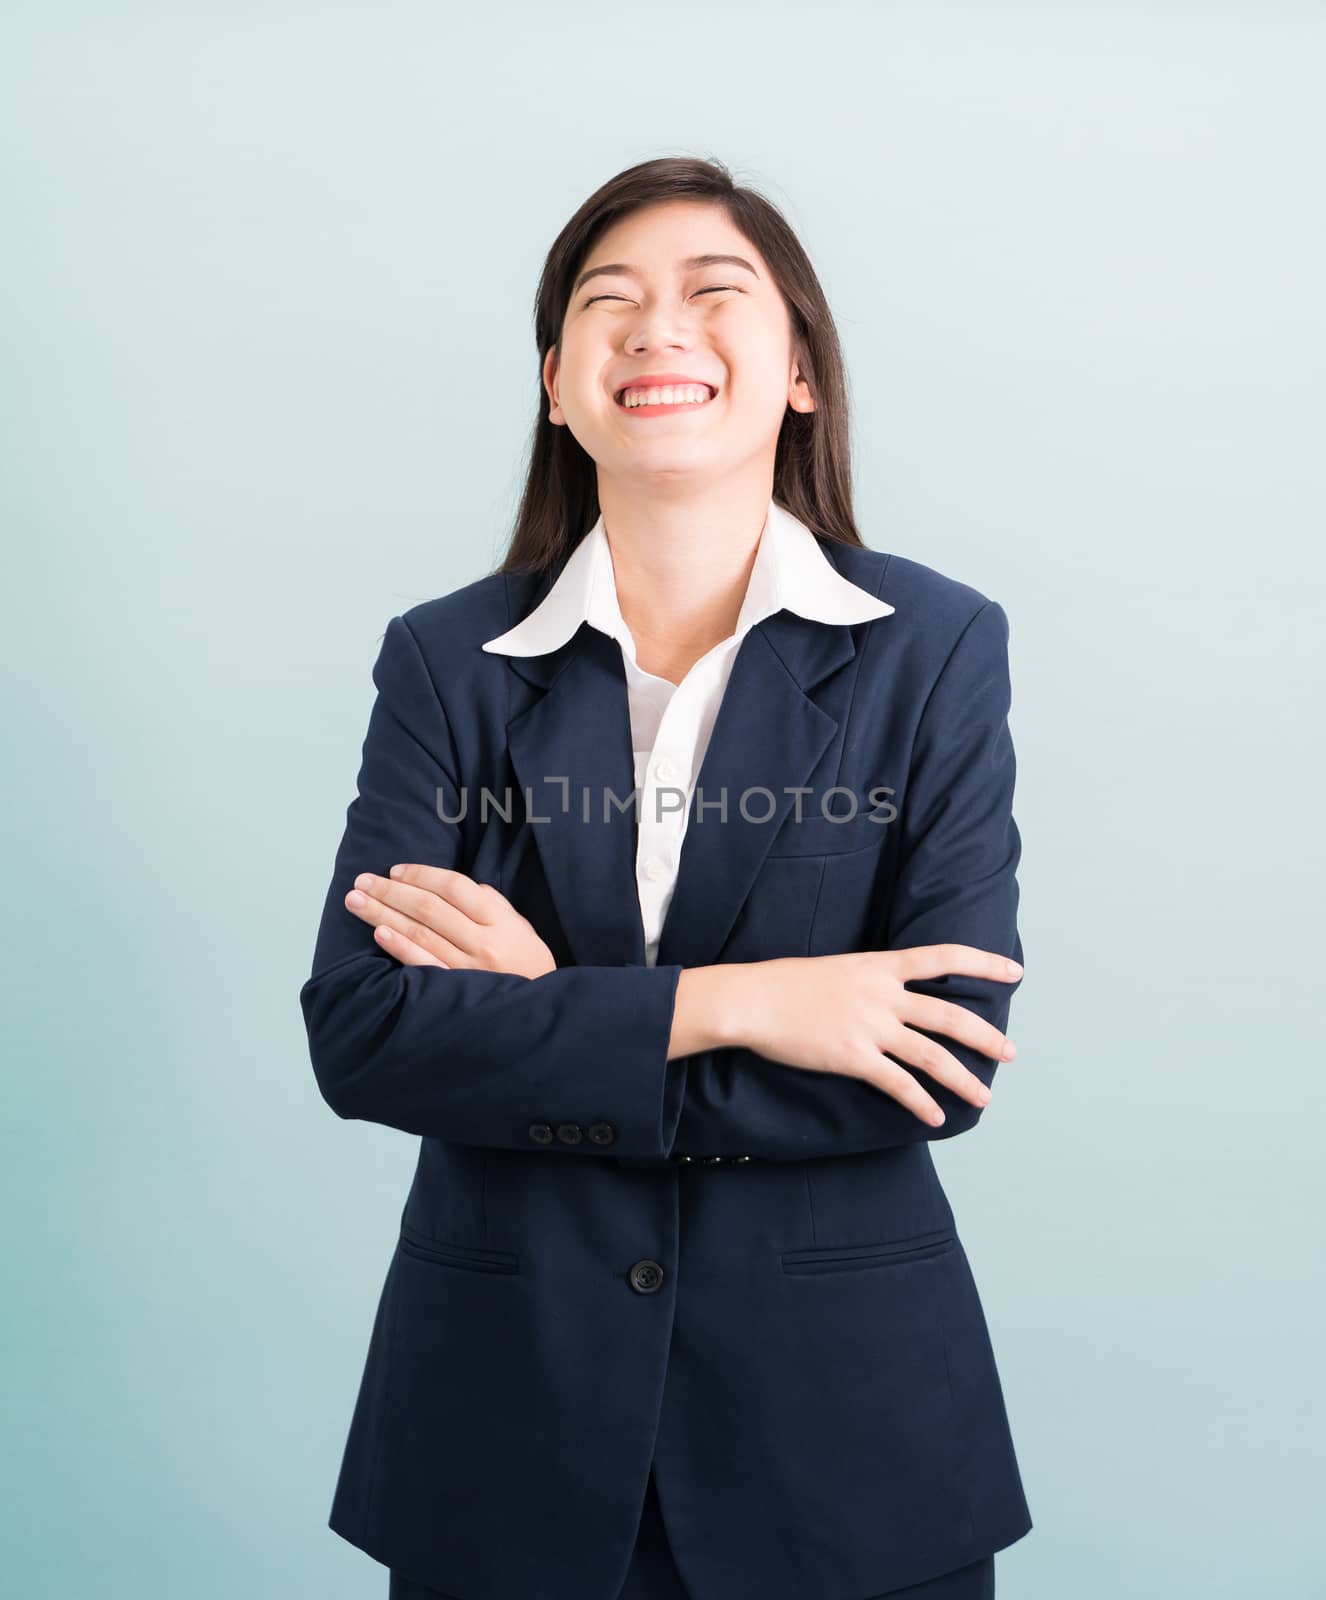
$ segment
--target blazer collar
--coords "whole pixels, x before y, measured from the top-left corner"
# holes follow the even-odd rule
[[[753,581],[742,613],[746,623],[696,784],[674,889],[660,936],[657,964],[696,966],[716,963],[775,836],[839,730],[839,721],[819,704],[815,690],[856,656],[853,624],[892,614],[895,608],[847,580],[809,529],[772,502],[756,566],[768,550],[760,582]],[[514,628],[483,646],[508,655],[511,669],[540,692],[507,726],[508,749],[518,789],[515,813],[528,821],[567,940],[579,965],[644,965],[645,945],[636,878],[637,825],[629,696],[620,636],[601,624],[621,618],[599,581],[603,554],[601,520],[569,559],[547,596]],[[743,794],[750,814],[768,821],[747,821],[740,810]],[[727,818],[711,803],[726,798]]]

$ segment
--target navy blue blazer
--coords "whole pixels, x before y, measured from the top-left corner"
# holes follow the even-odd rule
[[[975,1129],[984,1113],[917,1071],[948,1117],[937,1129],[860,1079],[798,1070],[735,1047],[666,1060],[678,975],[688,966],[960,942],[1021,959],[1006,613],[976,590],[905,557],[820,541],[840,573],[895,605],[893,614],[858,625],[829,625],[780,610],[742,640],[698,780],[703,799],[729,792],[728,819],[692,809],[656,966],[646,966],[635,879],[635,811],[602,802],[631,796],[635,772],[620,646],[587,625],[551,654],[511,659],[479,648],[542,600],[553,577],[493,574],[390,619],[373,672],[377,692],[301,1004],[318,1088],[334,1112],[420,1136],[418,1162],[384,1281],[328,1524],[378,1561],[461,1600],[616,1600],[630,1557],[652,1463],[671,1547],[695,1600],[853,1600],[924,1580],[1009,1545],[1032,1527],[977,1285],[931,1156],[930,1143]],[[342,903],[356,875],[411,861],[453,867],[500,889],[550,946],[558,969],[542,977],[400,965]],[[950,976],[912,987],[961,1004],[1005,1030],[1013,984]],[[757,786],[774,792],[773,821],[746,820],[736,799]],[[946,1036],[934,1036],[989,1085],[996,1063]],[[483,788],[512,813],[480,814]],[[770,801],[748,797],[749,818],[764,816]],[[795,821],[796,789],[812,791]]]

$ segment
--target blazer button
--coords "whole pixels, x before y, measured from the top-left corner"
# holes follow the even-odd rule
[[[746,1164],[751,1162],[752,1158],[750,1155],[738,1155],[730,1159],[737,1164]]]
[[[591,1141],[597,1144],[604,1145],[611,1144],[615,1139],[615,1128],[608,1122],[597,1122],[589,1125],[588,1134]]]
[[[681,1154],[676,1156],[675,1160],[678,1165],[692,1164],[696,1158],[689,1154]]]
[[[723,1162],[725,1158],[720,1155],[714,1155],[703,1158],[706,1164],[719,1164]]]
[[[531,1140],[538,1143],[545,1144],[550,1143],[553,1138],[553,1129],[548,1123],[536,1122],[529,1125],[528,1133]]]
[[[664,1270],[658,1262],[651,1260],[643,1260],[634,1264],[630,1270],[629,1280],[633,1289],[640,1293],[652,1293],[661,1288],[664,1278]]]
[[[571,1145],[578,1144],[583,1139],[583,1131],[577,1123],[564,1123],[557,1126],[556,1135],[561,1142]]]

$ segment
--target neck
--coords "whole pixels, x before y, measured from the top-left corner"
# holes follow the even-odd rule
[[[768,511],[772,482],[763,476],[757,482],[725,484],[697,498],[692,488],[629,484],[599,481],[599,498],[614,571],[618,605],[635,644],[641,668],[678,683],[694,662],[735,631]]]

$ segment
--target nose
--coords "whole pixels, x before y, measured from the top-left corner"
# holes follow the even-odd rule
[[[660,303],[652,307],[642,309],[627,339],[627,346],[634,356],[655,349],[689,350],[694,348],[693,315],[682,306],[668,303]]]

